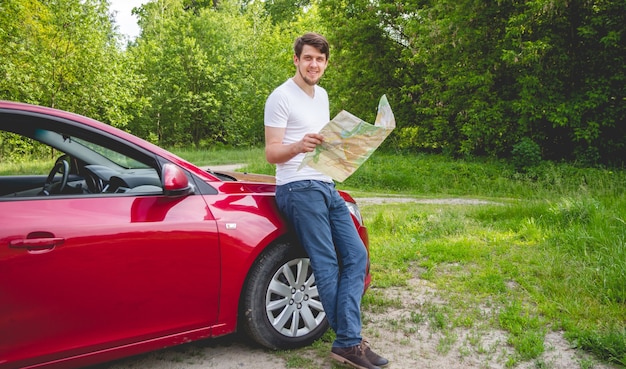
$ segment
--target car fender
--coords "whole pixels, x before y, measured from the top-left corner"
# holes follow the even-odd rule
[[[206,195],[205,200],[217,224],[220,246],[220,255],[222,263],[220,312],[218,320],[219,324],[213,331],[216,336],[229,333],[236,329],[238,308],[240,295],[248,273],[251,267],[263,250],[278,239],[286,236],[289,231],[286,221],[281,217],[275,203],[274,186],[266,185],[252,189],[250,184],[239,182],[223,182],[216,186],[219,193],[215,195]]]

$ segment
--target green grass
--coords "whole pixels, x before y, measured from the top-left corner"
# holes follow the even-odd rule
[[[264,152],[262,148],[256,148],[251,148],[224,149],[216,150],[199,150],[175,148],[169,150],[173,153],[199,166],[204,166],[241,163],[244,164],[264,164]],[[267,168],[269,169],[273,169],[268,163]]]
[[[511,319],[518,310],[504,310],[510,317],[500,319],[500,326],[512,334],[513,344],[524,360],[535,357],[541,353],[537,348],[544,328],[565,330],[572,343],[595,353],[605,360],[626,365],[626,266],[625,241],[626,230],[621,213],[626,207],[624,200],[615,199],[619,204],[605,204],[595,201],[567,198],[554,201],[549,200],[519,201],[502,205],[476,206],[443,206],[431,205],[365,206],[362,210],[369,228],[373,278],[375,286],[400,286],[405,282],[401,276],[410,277],[409,266],[415,263],[427,271],[420,276],[435,283],[439,289],[447,292],[451,301],[498,301],[504,306],[514,301],[520,306],[533,306],[519,316],[543,317],[542,329],[519,329],[517,325],[511,325]]]
[[[44,174],[48,174],[53,167],[56,159],[47,159],[24,158],[23,160],[18,162],[4,163],[0,163],[0,176],[11,175],[25,175]]]
[[[498,307],[494,326],[509,332],[509,343],[517,354],[507,360],[508,366],[539,358],[544,349],[544,338],[548,330],[563,330],[571,344],[594,354],[604,361],[626,366],[626,209],[626,171],[580,167],[567,164],[544,163],[520,175],[507,162],[490,160],[454,160],[443,156],[418,154],[410,155],[376,152],[356,173],[338,187],[358,197],[393,194],[421,198],[474,198],[490,200],[493,205],[440,205],[428,204],[364,205],[362,209],[369,230],[373,280],[374,288],[405,286],[413,276],[412,265],[424,270],[419,277],[433,282],[447,297],[454,311],[427,310],[414,316],[429,320],[432,327],[440,327],[444,334],[438,349],[445,353],[456,338],[449,328],[456,325],[473,325],[478,319],[475,306],[488,302]],[[272,174],[274,168],[265,162],[262,148],[246,150],[212,152],[205,158],[214,163],[246,162],[245,171]],[[383,309],[396,305],[397,301],[387,301],[373,290],[365,296],[364,306],[370,309]]]

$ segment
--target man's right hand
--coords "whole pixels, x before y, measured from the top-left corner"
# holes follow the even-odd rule
[[[309,133],[304,136],[302,140],[298,142],[299,146],[299,153],[305,153],[314,151],[317,146],[322,143],[324,138],[321,134],[313,133]]]

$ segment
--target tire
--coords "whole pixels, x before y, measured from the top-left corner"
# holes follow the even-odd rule
[[[242,292],[241,305],[241,323],[246,333],[258,344],[271,349],[291,349],[309,345],[323,335],[329,327],[317,289],[308,256],[301,248],[289,243],[278,243],[265,250],[251,268],[247,282]]]

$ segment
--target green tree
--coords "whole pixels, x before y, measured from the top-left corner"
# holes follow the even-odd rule
[[[521,126],[542,145],[548,156],[557,159],[575,159],[586,163],[619,161],[623,162],[626,154],[626,69],[626,35],[623,30],[626,19],[626,3],[621,1],[559,2],[539,0],[520,4],[515,15],[510,18],[507,26],[506,43],[502,58],[510,69],[516,71],[511,76],[514,80],[514,87],[518,94],[513,105]]]
[[[384,90],[396,91],[396,99],[402,102],[395,139],[398,147],[443,151],[454,154],[504,156],[525,136],[540,144],[546,158],[580,160],[586,162],[605,161],[623,161],[625,150],[625,60],[624,23],[626,15],[626,3],[619,1],[570,2],[553,0],[481,2],[472,0],[450,1],[358,1],[320,0],[322,16],[336,50],[335,69],[342,78],[335,78],[331,67],[328,75],[343,100],[353,107],[372,98],[363,95]]]
[[[329,90],[333,111],[346,110],[373,123],[378,100],[382,94],[387,94],[394,110],[397,120],[401,124],[406,121],[405,108],[400,104],[402,72],[402,65],[398,62],[402,48],[391,25],[389,15],[394,2],[381,1],[377,6],[367,0],[360,0],[348,2],[329,0],[320,0],[319,4],[320,22],[324,25],[325,34],[331,45],[331,54],[326,76],[321,84]]]
[[[236,2],[223,1],[216,7],[200,9],[198,14],[185,12],[181,0],[160,0],[146,4],[138,11],[142,33],[136,44],[128,50],[141,65],[140,71],[147,79],[141,94],[150,98],[150,104],[132,124],[133,131],[164,145],[182,145],[190,143],[197,147],[218,144],[245,145],[262,142],[262,123],[264,100],[274,86],[285,77],[284,71],[290,59],[285,57],[284,38],[276,26],[262,16],[261,4],[251,3],[244,10]]]
[[[576,160],[586,163],[623,163],[626,152],[626,45],[623,26],[626,22],[626,2],[601,0],[582,2],[547,0],[482,2],[471,0],[368,1],[318,0],[153,0],[136,9],[142,31],[140,37],[123,49],[105,0],[3,0],[0,7],[0,97],[75,111],[127,129],[164,145],[256,144],[263,141],[262,121],[264,101],[271,90],[293,74],[292,45],[294,38],[306,31],[325,33],[331,44],[330,66],[321,84],[330,92],[332,113],[345,109],[371,122],[379,96],[387,93],[396,115],[398,128],[385,144],[409,150],[432,150],[458,155],[510,156],[513,148],[527,138],[538,144],[543,158]]]
[[[33,103],[68,110],[93,117],[123,127],[131,117],[128,107],[135,102],[132,93],[134,84],[133,75],[127,73],[128,66],[119,46],[119,40],[108,12],[108,2],[104,0],[62,0],[48,1],[26,0],[5,0],[0,5],[0,40],[3,46],[0,50],[0,72],[4,77],[0,82],[0,98]]]

